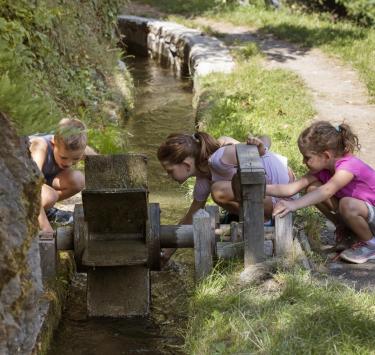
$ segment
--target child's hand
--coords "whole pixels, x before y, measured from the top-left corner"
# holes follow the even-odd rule
[[[249,135],[246,142],[249,145],[256,145],[258,149],[259,155],[261,156],[265,155],[266,151],[266,148],[263,142],[263,141],[256,137]]]
[[[290,212],[297,210],[296,206],[294,201],[284,200],[280,200],[275,206],[273,210],[273,216],[280,215],[278,216],[283,217],[286,215]]]

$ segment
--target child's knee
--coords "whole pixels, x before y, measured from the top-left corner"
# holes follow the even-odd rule
[[[42,186],[41,193],[41,203],[44,209],[45,208],[49,208],[51,207],[57,202],[59,197],[58,192],[51,187],[45,184]]]
[[[85,179],[83,174],[79,171],[73,171],[70,178],[69,184],[72,191],[72,192],[77,193],[83,190],[85,186]]]
[[[211,194],[212,198],[216,204],[220,205],[225,203],[228,202],[228,197],[226,193],[225,194],[225,190],[218,187],[213,186],[211,190]]]
[[[348,197],[344,197],[339,200],[339,212],[342,217],[357,216],[361,213],[360,212],[356,203],[355,199]]]

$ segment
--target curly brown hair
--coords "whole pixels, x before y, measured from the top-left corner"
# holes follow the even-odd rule
[[[298,145],[301,152],[305,152],[307,151],[319,154],[329,150],[333,151],[336,157],[340,157],[348,153],[353,153],[360,150],[360,146],[357,135],[355,135],[349,125],[342,123],[336,126],[326,121],[317,121],[304,130],[300,135],[298,139]]]

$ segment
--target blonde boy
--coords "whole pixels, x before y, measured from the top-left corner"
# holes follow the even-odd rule
[[[69,198],[82,190],[85,184],[84,175],[79,171],[71,169],[85,154],[93,153],[92,149],[87,146],[87,137],[85,125],[79,119],[64,118],[59,122],[55,135],[33,136],[30,137],[30,151],[33,159],[44,176],[45,180],[41,190],[41,207],[38,219],[39,225],[42,233],[53,233],[53,230],[47,217],[46,210],[53,207],[56,202]]]

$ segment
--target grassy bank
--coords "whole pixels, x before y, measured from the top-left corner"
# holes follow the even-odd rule
[[[122,52],[117,47],[117,39],[115,35],[117,12],[122,2],[121,0],[107,0],[98,2],[66,0],[62,1],[44,0],[33,2],[22,0],[2,0],[0,8],[0,111],[6,113],[16,124],[20,134],[30,134],[36,132],[50,132],[61,117],[69,115],[79,117],[89,125],[90,140],[97,149],[119,149],[117,144],[110,146],[95,138],[103,135],[109,141],[113,141],[113,127],[118,126],[122,118],[132,107],[131,80],[127,72],[119,69],[117,64]]]
[[[374,308],[375,296],[371,293],[357,293],[352,289],[331,280],[316,280],[307,273],[298,269],[291,272],[279,272],[262,285],[242,285],[238,283],[238,273],[242,266],[215,273],[198,287],[190,303],[190,321],[184,350],[189,354],[373,354],[374,318]]]
[[[251,6],[243,6],[227,5],[234,2],[220,2],[212,0],[196,0],[187,2],[182,0],[164,0],[160,1],[148,0],[136,0],[139,2],[151,4],[172,16],[177,15],[190,18],[197,16],[205,16],[223,21],[224,20],[239,25],[245,25],[264,33],[271,33],[280,38],[297,43],[306,48],[319,48],[330,55],[338,57],[358,70],[360,77],[366,85],[373,101],[375,100],[375,44],[375,27],[363,27],[349,21],[339,21],[329,13],[313,13],[307,12],[296,6],[284,6],[280,11],[275,11],[264,6],[264,1],[250,1]]]

